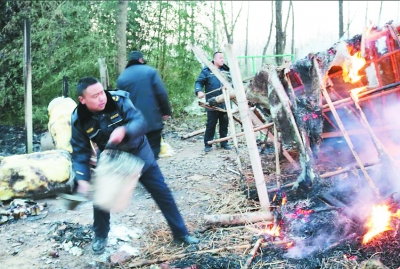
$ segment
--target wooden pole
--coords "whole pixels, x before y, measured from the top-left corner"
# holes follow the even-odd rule
[[[263,241],[262,237],[261,239],[260,237],[256,242],[252,250],[249,254],[249,256],[246,261],[246,263],[244,269],[245,269],[249,268],[253,260],[257,253],[258,249],[259,249],[261,244]]]
[[[398,168],[395,161],[393,159],[388,152],[382,143],[375,134],[370,125],[367,119],[358,102],[357,96],[351,91],[350,90],[350,95],[354,103],[357,110],[359,111],[360,115],[360,119],[364,127],[368,132],[371,137],[380,157],[385,156],[390,162],[393,168],[395,168],[396,173],[398,174]]]
[[[359,102],[366,101],[375,98],[383,96],[399,91],[400,89],[399,85],[396,85],[394,89],[389,90],[385,90],[384,87],[377,88],[373,90],[360,94],[358,98]],[[349,97],[338,101],[332,102],[335,108],[340,108],[344,106],[347,106],[352,103],[352,99]],[[325,104],[324,106],[323,104],[323,108],[322,112],[325,112],[330,111],[329,105]],[[364,95],[376,92],[378,91],[382,91],[381,92],[374,95],[368,96]],[[362,96],[366,97],[360,97]]]
[[[182,140],[198,135],[205,132],[206,128],[203,128],[195,131],[182,136],[181,137]]]
[[[253,131],[253,127],[248,114],[249,110],[247,99],[244,91],[239,68],[236,58],[233,56],[232,51],[231,44],[226,45],[226,52],[230,66],[231,74],[235,90],[234,90],[230,84],[216,67],[208,60],[206,55],[197,47],[192,47],[193,52],[201,59],[227,89],[235,92],[243,127],[246,134],[246,140],[252,166],[260,203],[261,209],[269,212],[270,205],[264,177],[261,165],[261,160],[259,155],[255,136]]]
[[[33,122],[32,109],[32,78],[31,61],[31,57],[30,52],[31,54],[30,39],[30,20],[25,18],[24,23],[24,53],[25,59],[24,63],[25,79],[25,117],[26,139],[26,153],[33,153],[33,125],[32,120]]]
[[[278,138],[278,134],[276,126],[274,124],[274,141],[275,153],[276,171],[276,180],[278,189],[280,189],[281,184],[280,183],[281,170],[280,168],[279,153]]]
[[[368,174],[362,162],[354,148],[354,147],[350,138],[346,131],[346,130],[333,104],[323,82],[323,80],[318,67],[319,66],[315,58],[314,57],[313,62],[314,60],[314,65],[317,69],[318,77],[323,95],[338,125],[350,149],[365,177],[370,186],[375,193],[379,196],[380,196],[378,188],[377,188],[372,180]]]
[[[229,121],[229,126],[233,141],[235,149],[235,151],[237,155],[237,162],[239,171],[242,177],[243,175],[243,171],[240,158],[236,133],[231,106],[231,104],[229,92],[225,87],[222,87],[222,90],[224,98],[226,108]]]
[[[238,104],[240,116],[242,121],[243,128],[244,130],[249,154],[259,199],[261,208],[269,213],[270,209],[270,204],[263,171],[261,164],[261,160],[258,149],[255,135],[253,131],[253,125],[249,116],[249,110],[248,103],[245,92],[243,86],[241,75],[238,63],[236,58],[233,53],[233,45],[228,43],[225,47],[228,60],[233,83],[235,88],[236,98]]]
[[[274,216],[269,212],[246,212],[248,213],[230,214],[208,215],[204,215],[205,224],[231,225],[242,224],[254,223],[264,221],[270,221],[274,220]]]
[[[208,144],[213,144],[224,141],[232,139],[232,136],[227,136],[229,137],[226,137],[210,141],[208,141]],[[274,125],[274,123],[270,123],[254,128],[253,131],[256,132],[265,129]],[[244,133],[246,132],[241,132],[236,134],[236,137],[240,137],[246,134]]]

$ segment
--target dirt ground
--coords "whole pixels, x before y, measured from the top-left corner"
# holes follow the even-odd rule
[[[234,150],[227,151],[215,146],[210,153],[203,153],[202,134],[182,141],[180,136],[204,127],[204,120],[200,116],[200,120],[170,120],[166,125],[164,138],[174,152],[172,156],[161,158],[158,162],[188,227],[189,231],[200,239],[201,243],[196,246],[182,247],[171,244],[171,233],[160,211],[145,189],[140,185],[136,188],[128,208],[121,212],[113,214],[111,218],[111,229],[106,252],[98,256],[91,254],[91,244],[92,204],[88,202],[81,204],[74,210],[67,210],[65,203],[62,199],[55,197],[34,201],[46,205],[39,216],[16,220],[12,220],[0,225],[0,268],[38,268],[42,269],[59,268],[65,269],[82,268],[150,268],[154,269],[167,268],[308,268],[398,268],[396,267],[384,267],[379,260],[371,259],[381,253],[376,248],[365,252],[361,246],[348,244],[344,241],[323,254],[317,253],[310,258],[301,258],[285,257],[286,245],[279,245],[279,240],[264,247],[248,267],[244,267],[252,249],[259,235],[260,228],[253,225],[213,226],[205,224],[204,216],[211,214],[224,214],[241,213],[259,210],[258,202],[249,198],[251,194],[244,192],[241,186],[237,165],[239,156],[246,175],[250,173],[251,164],[248,160],[244,137],[239,139],[239,155]],[[346,159],[344,152],[335,150],[336,140],[335,144],[325,143],[325,153],[318,161],[320,174],[340,168],[338,163],[351,164]],[[0,141],[2,155],[9,155],[13,152],[21,154],[23,149],[23,135],[20,129],[9,129],[2,127],[1,131],[12,135],[8,139],[4,136]],[[264,173],[267,177],[273,174],[275,169],[273,148],[269,147],[261,155]],[[283,181],[293,182],[297,172],[282,159]],[[116,254],[129,253],[131,258],[114,263]],[[34,145],[36,151],[40,150],[40,134],[35,134]],[[304,198],[294,204],[303,206],[311,201],[308,196],[297,198]],[[368,260],[376,262],[376,267],[365,267]],[[389,255],[399,255],[398,250]],[[324,215],[320,215],[323,220],[327,221]]]
[[[79,205],[75,211],[67,210],[64,200],[57,197],[38,200],[34,201],[46,205],[43,212],[37,218],[29,217],[25,219],[13,220],[0,225],[0,268],[109,268],[109,256],[117,252],[123,247],[127,247],[136,256],[145,257],[150,245],[157,245],[157,248],[170,248],[178,250],[182,248],[170,244],[172,239],[170,231],[160,211],[145,189],[140,184],[136,189],[128,208],[123,211],[112,215],[110,237],[106,253],[99,256],[92,255],[89,240],[83,240],[81,246],[82,252],[74,253],[54,239],[54,235],[62,225],[75,225],[90,230],[92,219],[92,204],[88,202]],[[185,134],[188,129],[184,127],[177,127],[171,123],[172,128],[168,128],[168,123],[165,130],[165,141],[170,145],[174,156],[161,158],[158,162],[184,218],[189,231],[194,234],[203,229],[203,216],[209,209],[214,197],[222,194],[233,188],[238,176],[225,168],[235,169],[235,152],[214,147],[210,153],[204,154],[203,149],[202,135],[182,141],[180,135]],[[21,151],[23,143],[20,134],[13,137],[16,141],[2,141],[3,155],[9,155],[14,151]],[[36,151],[39,151],[38,144],[40,135],[36,135],[34,142]],[[20,130],[11,129],[11,132],[20,133]],[[196,123],[202,128],[202,123]]]

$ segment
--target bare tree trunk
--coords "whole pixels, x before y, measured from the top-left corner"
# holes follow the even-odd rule
[[[343,36],[344,32],[343,17],[343,0],[339,0],[339,39]]]
[[[274,1],[271,1],[271,18],[270,29],[268,39],[265,46],[264,46],[262,54],[263,56],[265,55],[269,45],[271,38],[273,26],[274,18]],[[264,56],[262,59],[262,64],[264,64],[266,59]]]
[[[284,29],[283,34],[283,40],[282,53],[286,52],[285,51],[286,45],[286,37],[287,29],[289,18],[290,13],[292,6],[290,1],[289,6],[289,7],[287,15]]]
[[[281,0],[277,0],[276,2],[275,0],[275,4],[276,24],[276,41],[275,54],[280,55],[278,54],[283,54],[283,49],[284,33],[282,27],[282,5],[283,1]],[[282,62],[282,58],[280,57],[276,57],[276,62],[279,66]]]
[[[216,45],[216,29],[217,25],[216,18],[216,1],[214,1],[213,4],[213,40],[212,47],[215,52],[217,50]]]
[[[247,59],[248,53],[248,37],[249,27],[248,29],[249,23],[249,16],[250,4],[250,0],[248,3],[247,15],[246,24],[246,37],[245,50],[245,54],[246,58],[245,59],[245,63],[246,71],[249,70],[248,65],[248,57]]]
[[[116,20],[116,31],[117,53],[117,58],[116,56],[118,74],[120,74],[124,69],[126,65],[126,39],[127,17],[127,13],[128,1],[123,0],[119,0],[117,5]]]
[[[381,19],[381,15],[382,11],[383,1],[380,1],[380,7],[378,19],[377,26],[379,27]]]
[[[233,35],[234,29],[241,12],[242,8],[242,5],[237,15],[235,20],[233,20],[233,10],[232,12],[232,20],[230,26],[228,30],[228,24],[226,20],[226,15],[224,11],[223,1],[220,1],[221,13],[223,20],[224,27],[227,39],[227,43],[232,44],[233,44]],[[231,1],[231,8],[233,9],[233,1]]]
[[[224,9],[222,0],[221,2],[220,0],[221,15],[222,15],[224,27],[227,40],[227,43],[232,44],[233,42],[233,40],[231,34],[228,30],[228,25],[226,21]]]
[[[295,54],[294,43],[295,45],[294,34],[295,24],[294,9],[292,1],[290,0],[290,5],[292,9],[291,8],[292,12],[292,39],[291,50],[291,54],[293,55]]]

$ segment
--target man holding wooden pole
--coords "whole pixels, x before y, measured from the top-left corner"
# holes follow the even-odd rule
[[[206,102],[213,97],[218,96],[222,94],[221,88],[223,85],[219,80],[208,67],[204,67],[202,70],[195,83],[195,93],[199,99],[206,97]],[[205,152],[210,152],[212,147],[208,142],[214,139],[216,125],[219,121],[219,134],[221,139],[227,136],[228,130],[229,121],[228,116],[226,112],[215,111],[207,108],[207,117],[206,130],[204,136]],[[215,52],[212,63],[218,68],[221,72],[229,75],[229,68],[224,62],[224,57],[222,52]],[[220,144],[223,149],[230,150],[231,148],[226,140],[224,141]],[[226,104],[222,103],[217,105],[225,110],[225,105]],[[203,88],[206,88],[204,93]]]

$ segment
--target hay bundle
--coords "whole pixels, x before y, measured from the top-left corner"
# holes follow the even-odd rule
[[[112,149],[105,149],[100,155],[97,167],[94,170],[93,181],[93,204],[98,207],[110,212],[118,212],[125,208],[128,204],[131,198],[133,191],[136,186],[145,162],[137,157],[129,153]]]

